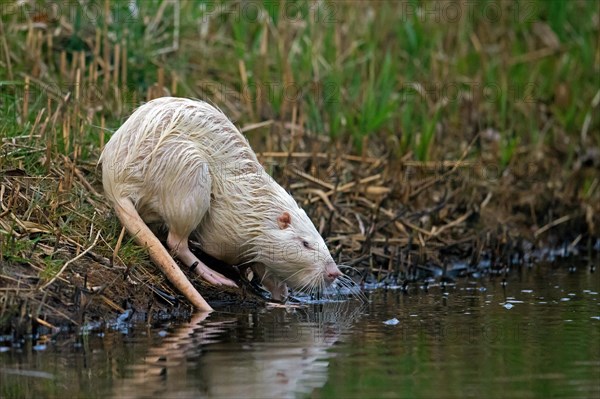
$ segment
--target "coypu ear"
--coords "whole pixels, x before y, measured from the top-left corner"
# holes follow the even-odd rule
[[[277,219],[278,225],[281,230],[286,229],[291,223],[291,215],[287,212],[283,212]]]

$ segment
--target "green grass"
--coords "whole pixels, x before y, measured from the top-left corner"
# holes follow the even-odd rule
[[[164,67],[167,88],[177,76],[177,95],[215,98],[248,95],[251,109],[243,113],[240,122],[256,122],[267,116],[279,120],[291,120],[293,103],[309,131],[338,138],[349,137],[358,151],[364,136],[399,135],[397,152],[412,151],[419,160],[446,158],[452,153],[436,151],[432,124],[448,122],[465,105],[469,96],[480,115],[477,121],[457,120],[456,132],[488,127],[519,136],[523,146],[541,138],[530,132],[541,130],[549,113],[555,122],[548,132],[548,144],[552,144],[558,130],[576,138],[598,87],[597,28],[592,18],[597,11],[593,1],[552,1],[490,2],[461,9],[461,18],[454,18],[451,3],[439,2],[436,7],[426,2],[380,2],[369,5],[355,2],[292,2],[283,7],[277,2],[204,2],[181,2],[179,51],[156,57],[157,50],[170,46],[174,27],[174,8],[168,5],[154,30],[150,29],[162,1],[139,2],[140,17],[134,18],[123,2],[109,2],[114,21],[108,24],[110,54],[116,44],[127,43],[128,69],[126,81],[120,82],[120,91],[102,91],[106,104],[119,100],[125,104],[116,114],[109,106],[101,112],[107,120],[106,126],[113,130],[156,81],[159,67]],[[96,28],[102,32],[106,21],[100,11],[95,27],[86,16],[90,12],[69,3],[73,13],[73,33],[60,39],[69,63],[82,50],[91,58],[90,43]],[[23,89],[21,72],[31,71],[31,64],[26,49],[15,44],[27,38],[25,30],[7,34],[17,76],[9,80],[6,67],[0,71],[4,95],[13,95]],[[536,25],[549,28],[561,43],[556,53],[538,58],[529,56],[546,47]],[[32,101],[26,119],[31,125],[38,110],[46,105],[43,92]],[[22,6],[23,13],[5,13],[2,18],[8,30],[16,22],[25,22],[26,6]],[[43,54],[42,59],[50,59],[48,76],[56,75],[59,62],[58,42],[52,54]],[[568,85],[569,98],[559,104],[554,103],[558,84]],[[399,96],[412,83],[425,87],[425,95]],[[441,102],[449,87],[460,90],[445,106]],[[96,144],[97,128],[91,130],[82,140]],[[240,60],[245,64],[249,80],[242,82],[239,69]],[[14,105],[5,101],[3,113],[14,114]],[[3,135],[17,134],[4,120]],[[201,90],[210,82],[217,82],[216,92]],[[91,125],[99,127],[98,112],[92,116]],[[45,10],[45,1],[38,1],[36,10]],[[487,15],[485,10],[500,10],[500,14]],[[591,127],[597,131],[599,122],[596,116]],[[56,80],[68,85],[69,80],[63,76]],[[420,8],[428,13],[411,12]]]

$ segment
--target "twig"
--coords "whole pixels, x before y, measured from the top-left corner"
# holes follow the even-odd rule
[[[174,17],[173,40],[172,45],[159,49],[155,51],[155,55],[159,55],[177,51],[179,48],[180,20],[180,1],[165,0],[161,5],[157,14],[152,22],[149,27],[149,31],[153,33],[156,29],[160,20],[162,20],[162,16],[165,8],[168,3],[172,4],[174,9]]]
[[[43,306],[49,309],[50,309],[58,315],[62,317],[75,325],[81,324],[74,320],[63,312],[53,307],[47,303],[42,303]],[[30,297],[29,299],[36,302],[40,302],[39,300],[34,297]]]
[[[420,233],[427,235],[428,237],[431,236],[432,233],[426,230],[407,221],[400,219],[399,218],[398,222]]]
[[[338,193],[347,191],[358,184],[364,184],[372,182],[377,180],[381,178],[381,174],[377,174],[375,175],[369,176],[361,179],[357,181],[353,181],[343,185],[337,188]]]
[[[512,66],[521,63],[526,63],[536,61],[543,58],[553,55],[559,51],[553,48],[542,48],[542,49],[534,51],[524,54],[517,56],[509,60],[509,65]]]
[[[59,271],[59,272],[52,277],[47,283],[43,285],[40,289],[41,290],[45,289],[50,285],[62,274],[69,264],[70,264],[76,261],[82,257],[90,251],[96,244],[100,235],[101,231],[99,230],[97,234],[93,243],[86,249],[78,255],[75,257],[67,261]]]
[[[123,313],[125,312],[125,309],[118,305],[113,301],[105,296],[106,295],[100,295],[101,299],[103,300],[105,304],[112,308],[114,310],[122,314]]]
[[[571,219],[574,215],[566,215],[549,223],[535,231],[534,235],[536,238],[543,233],[548,230]]]
[[[53,330],[57,328],[53,325],[44,320],[41,319],[37,317],[36,316],[35,320],[37,323],[42,325]],[[42,305],[43,304],[40,304],[40,308]]]
[[[464,150],[459,159],[450,170],[441,175],[439,178],[435,178],[431,181],[424,184],[415,191],[410,194],[410,199],[413,199],[426,189],[440,181],[441,181],[456,171],[459,166],[466,165],[468,161],[466,163],[464,160],[468,154],[473,145],[474,145],[480,134],[478,133],[471,141],[467,147]]]
[[[282,152],[266,151],[257,153],[258,156],[262,158],[264,157],[279,158],[286,158],[289,156],[292,158],[309,158],[330,159],[331,155],[326,153],[320,152],[316,153],[308,152],[292,152],[291,154],[287,152]],[[361,156],[349,155],[345,154],[340,156],[343,160],[352,161],[363,163],[370,163],[374,164],[380,162],[381,160],[376,158],[368,157],[364,158]],[[249,125],[243,128],[242,127],[242,132],[260,127],[261,123],[256,123],[258,124]]]
[[[305,189],[301,190],[301,192],[314,194],[323,201],[330,211],[335,211],[335,208],[329,199],[328,195],[322,190],[318,189],[310,188]]]
[[[264,127],[272,125],[274,121],[272,119],[264,121],[247,125],[246,125],[240,129],[242,133],[244,133]],[[285,157],[286,153],[279,153],[277,154],[281,154]]]
[[[450,168],[454,168],[466,166],[472,166],[477,163],[474,161],[451,160],[435,161],[419,161],[408,160],[401,162],[406,166],[428,169]]]
[[[359,180],[350,182],[336,188],[335,186],[324,194],[328,197],[336,193],[344,193],[359,184],[364,184],[372,182],[377,180],[381,178],[381,174],[377,174],[375,175],[366,177]],[[319,198],[314,198],[309,201],[312,203],[316,202]]]
[[[0,36],[2,39],[2,43],[4,51],[4,53],[6,61],[8,76],[9,80],[13,80],[12,66],[10,56],[8,45],[6,39],[6,35],[5,35],[3,22],[0,18]]]
[[[114,249],[113,254],[111,261],[111,265],[115,265],[115,262],[118,257],[118,253],[121,247],[122,243],[125,233],[125,227],[122,227],[121,231]]]
[[[291,169],[291,172],[307,180],[326,188],[329,190],[333,190],[335,186],[315,177],[296,169]]]
[[[433,226],[430,233],[430,237],[434,237],[438,235],[443,231],[449,228],[459,224],[466,220],[469,217],[474,213],[472,211],[468,211],[468,212],[451,222],[438,228],[435,226]]]
[[[67,156],[63,156],[65,163],[69,165],[72,169],[77,177],[85,188],[90,192],[96,196],[99,197],[101,196],[91,185],[87,180],[81,171],[74,164]]]

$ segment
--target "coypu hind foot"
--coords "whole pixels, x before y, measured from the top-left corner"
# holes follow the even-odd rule
[[[179,235],[172,230],[170,230],[168,234],[167,243],[168,247],[176,256],[180,261],[190,268],[190,270],[197,274],[207,282],[214,285],[223,285],[233,287],[237,287],[237,284],[233,281],[207,266],[190,251],[188,243],[188,236],[183,237]]]

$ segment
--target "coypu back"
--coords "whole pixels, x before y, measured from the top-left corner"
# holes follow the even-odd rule
[[[113,136],[103,151],[100,161],[103,166],[103,179],[107,193],[111,197],[130,197],[137,206],[144,207],[143,198],[146,192],[151,196],[157,184],[167,184],[173,179],[169,176],[184,176],[189,173],[191,179],[196,168],[207,168],[217,181],[225,169],[229,173],[256,173],[260,166],[257,159],[246,139],[221,111],[205,102],[179,98],[163,97],[149,102],[137,109]],[[173,186],[173,194],[185,192]]]

